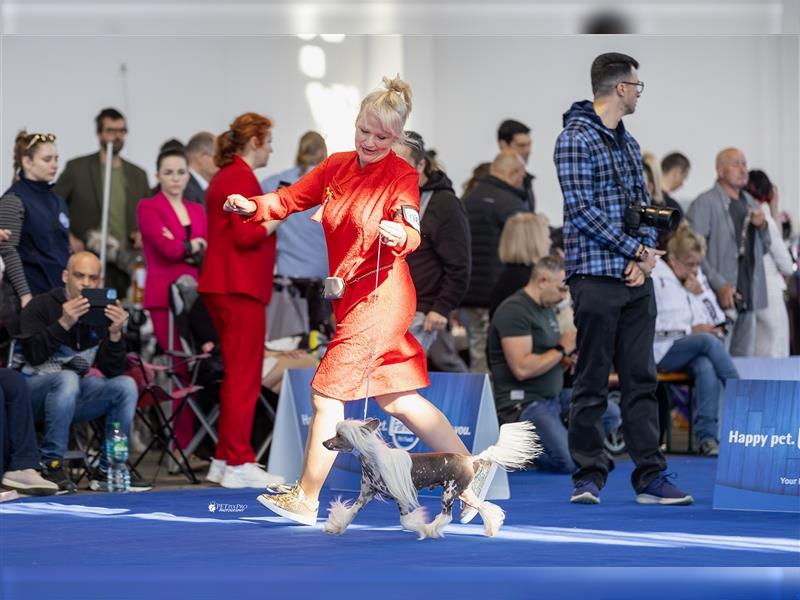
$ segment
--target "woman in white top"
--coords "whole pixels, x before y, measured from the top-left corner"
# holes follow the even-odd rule
[[[654,355],[658,370],[664,372],[685,370],[693,375],[695,382],[695,398],[694,431],[700,443],[699,450],[702,455],[717,456],[719,448],[719,415],[725,381],[740,377],[723,342],[726,316],[716,301],[716,297],[700,267],[705,250],[705,242],[684,220],[667,244],[667,255],[658,261],[652,273],[657,310]]]
[[[756,330],[755,355],[767,357],[785,357],[789,355],[790,346],[789,339],[789,322],[784,293],[787,288],[785,277],[791,275],[793,271],[792,260],[775,219],[780,215],[778,190],[763,171],[753,169],[749,174],[747,190],[756,200],[765,205],[764,212],[771,240],[769,251],[763,257],[767,291],[767,307],[756,312]]]

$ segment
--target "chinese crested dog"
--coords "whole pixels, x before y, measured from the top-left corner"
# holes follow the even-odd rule
[[[327,533],[342,534],[362,508],[375,496],[394,499],[399,509],[401,526],[418,534],[418,539],[442,537],[444,527],[451,522],[453,505],[458,498],[481,515],[486,536],[494,536],[503,524],[505,513],[501,508],[477,496],[470,486],[477,475],[485,477],[498,467],[508,470],[522,469],[542,452],[533,424],[527,421],[502,425],[497,442],[478,455],[468,456],[445,452],[411,454],[401,449],[388,447],[378,429],[380,421],[373,419],[368,421],[346,420],[338,423],[336,436],[322,443],[327,449],[335,451],[358,451],[362,470],[360,496],[354,501],[343,501],[339,498],[332,502],[324,529]],[[425,509],[418,503],[417,490],[425,488],[433,489],[442,486],[441,512],[428,524]],[[488,482],[481,494],[485,497]]]

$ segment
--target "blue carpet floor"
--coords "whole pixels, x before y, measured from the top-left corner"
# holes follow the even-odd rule
[[[690,592],[706,589],[719,592],[696,597],[755,598],[799,598],[800,588],[794,568],[800,567],[800,517],[795,514],[712,510],[712,492],[716,462],[712,459],[671,457],[669,468],[680,475],[674,482],[694,495],[696,504],[685,507],[642,506],[635,503],[629,481],[632,463],[622,460],[611,475],[600,505],[569,505],[570,477],[534,473],[511,473],[512,500],[496,502],[506,510],[506,524],[494,539],[484,537],[479,517],[471,525],[450,524],[444,539],[417,541],[413,534],[400,530],[395,505],[371,502],[342,537],[323,534],[320,521],[315,528],[292,525],[270,515],[256,502],[254,490],[205,489],[120,495],[100,494],[21,500],[0,504],[0,558],[3,598],[46,597],[49,584],[65,598],[64,581],[80,582],[87,576],[129,579],[128,593],[144,581],[159,580],[164,595],[177,577],[181,582],[179,597],[189,588],[195,597],[219,597],[211,592],[211,583],[229,579],[240,586],[257,581],[291,584],[301,578],[308,592],[316,582],[322,594],[331,580],[366,586],[396,582],[403,588],[383,585],[379,597],[405,597],[413,581],[432,593],[442,585],[440,599],[459,582],[470,591],[457,597],[531,597],[583,598],[581,585],[592,585],[591,599],[628,597],[618,589],[608,596],[598,591],[597,581],[629,582],[641,576],[650,590],[630,597],[645,598],[675,597],[694,598],[692,593],[672,594],[681,584]],[[528,593],[532,581],[557,586],[556,596]],[[686,567],[737,568],[696,572],[703,584],[694,582]],[[438,510],[435,499],[423,500],[432,515]],[[321,504],[325,507],[334,494],[324,493]],[[779,567],[753,572],[745,567]],[[505,592],[499,593],[496,583],[503,581]],[[73,597],[94,597],[86,591]]]

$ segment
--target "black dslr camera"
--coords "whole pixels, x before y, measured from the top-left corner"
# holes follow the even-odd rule
[[[661,207],[647,206],[637,202],[632,202],[625,208],[624,219],[625,231],[630,235],[636,235],[641,225],[648,225],[660,230],[671,232],[676,230],[680,221],[680,216],[677,210],[667,207]]]

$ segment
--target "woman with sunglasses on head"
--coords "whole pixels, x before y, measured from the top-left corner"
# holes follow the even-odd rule
[[[0,253],[6,265],[6,275],[24,307],[33,296],[62,285],[62,273],[66,266],[70,253],[68,232],[70,224],[66,202],[51,189],[58,169],[58,156],[54,134],[29,133],[23,129],[16,137],[13,154],[14,158],[13,182],[0,199],[0,228],[10,231],[10,238],[8,242],[0,244]]]

